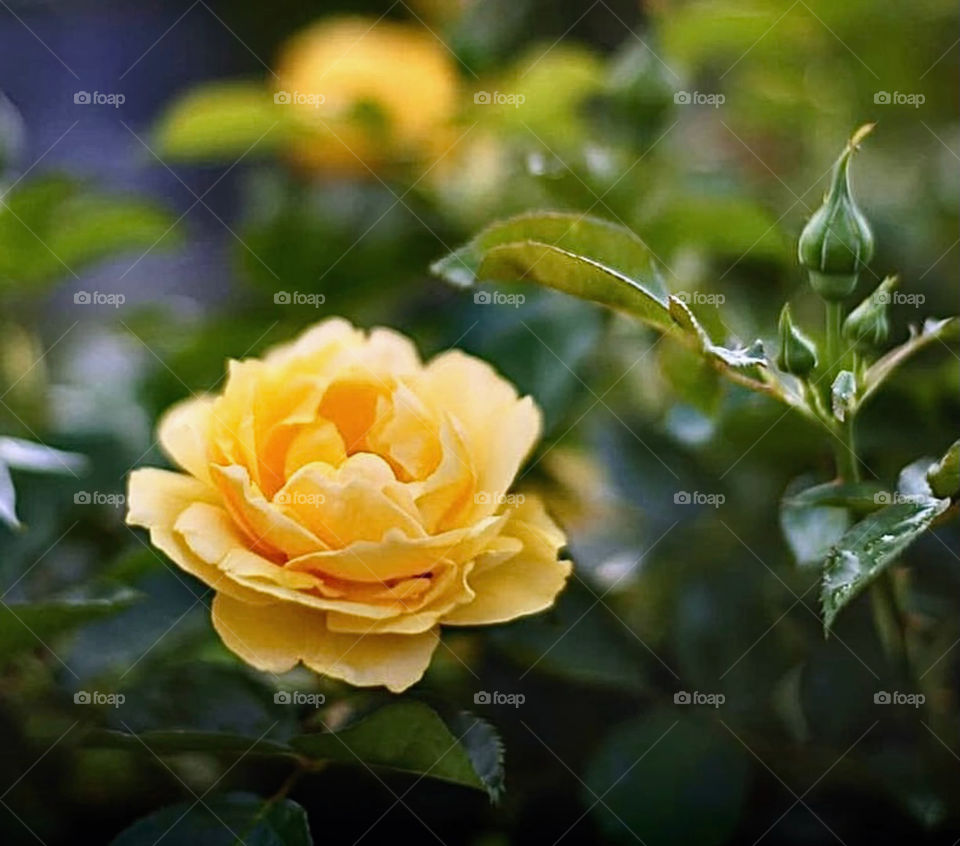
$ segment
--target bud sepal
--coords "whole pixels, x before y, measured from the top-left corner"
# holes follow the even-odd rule
[[[879,286],[850,313],[844,323],[842,333],[845,339],[856,344],[857,348],[861,350],[882,346],[890,335],[889,305],[892,301],[892,293],[899,283],[899,277],[891,276],[884,279]]]
[[[808,375],[818,365],[818,356],[816,346],[812,340],[793,324],[789,304],[785,304],[781,312],[778,325],[780,346],[777,358],[777,366],[780,370],[802,378]]]

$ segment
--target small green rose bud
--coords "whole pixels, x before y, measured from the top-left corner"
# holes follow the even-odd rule
[[[890,325],[887,308],[892,301],[892,293],[900,281],[896,275],[887,278],[849,314],[843,326],[843,335],[847,340],[855,343],[858,348],[865,349],[882,345],[888,338],[890,331]]]
[[[789,304],[785,304],[781,312],[778,325],[779,329],[780,348],[777,360],[777,365],[780,370],[803,378],[812,371],[817,365],[818,360],[816,347],[813,341],[793,325],[790,310]]]
[[[849,165],[852,154],[874,125],[869,123],[856,132],[834,165],[830,188],[823,203],[814,213],[801,233],[798,250],[800,264],[809,270],[811,285],[824,300],[838,302],[850,295],[855,288],[859,270],[873,257],[874,241],[868,223],[853,199],[849,174]]]

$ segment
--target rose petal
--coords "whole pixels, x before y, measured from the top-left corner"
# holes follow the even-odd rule
[[[327,625],[333,631],[356,633],[395,633],[410,634],[425,631],[435,626],[439,618],[458,605],[472,601],[475,595],[466,580],[473,567],[473,562],[457,566],[451,565],[439,570],[426,593],[407,603],[412,606],[410,611],[396,617],[373,621],[338,611],[327,614]]]
[[[252,412],[259,380],[265,371],[264,363],[254,360],[241,361],[230,360],[228,364],[228,375],[223,393],[215,399],[211,409],[209,454],[212,462],[224,465],[235,464],[246,467],[255,479],[259,472],[259,460],[257,456],[254,421]]]
[[[140,468],[133,471],[128,478],[127,505],[126,523],[148,528],[155,527],[172,528],[179,514],[194,502],[219,503],[220,497],[214,488],[195,478],[181,473],[155,468]]]
[[[540,435],[542,417],[531,397],[519,398],[513,386],[487,364],[455,349],[431,359],[418,383],[425,394],[461,424],[477,474],[476,492],[485,495],[477,498],[470,512],[470,519],[475,519],[495,512],[522,464]]]
[[[391,329],[383,327],[374,327],[370,332],[366,343],[348,353],[351,364],[374,374],[387,374],[393,378],[418,372],[422,365],[417,348],[410,339]]]
[[[213,397],[199,396],[189,398],[175,404],[164,413],[158,424],[158,438],[163,449],[172,460],[183,469],[199,480],[210,484],[208,448],[211,431],[211,415],[214,401]]]
[[[243,555],[245,560],[244,575],[257,575],[284,587],[303,590],[321,590],[324,584],[312,575],[287,569],[268,560],[247,549],[244,539],[230,516],[223,508],[204,503],[193,503],[180,514],[173,527],[174,531],[182,537],[190,550],[202,560],[228,571],[232,569],[223,563],[232,555]],[[234,562],[234,569],[241,570]]]
[[[457,607],[440,619],[446,625],[483,625],[503,622],[550,608],[572,571],[571,561],[557,561],[557,552],[564,542],[564,535],[546,513],[539,499],[528,495],[524,503],[513,513],[503,535],[516,538],[524,544],[521,551],[507,557],[493,553],[479,556],[476,567],[468,582],[477,596],[472,602]]]
[[[457,423],[447,415],[440,427],[440,438],[442,457],[434,472],[421,482],[412,482],[410,487],[420,512],[423,524],[429,533],[434,534],[448,530],[462,524],[462,518],[473,506],[477,475],[470,453]]]
[[[426,533],[420,523],[419,513],[407,487],[397,481],[389,464],[381,457],[368,453],[358,453],[351,456],[338,469],[317,461],[296,471],[273,501],[283,513],[306,528],[329,548],[338,549],[360,540],[378,541],[391,530],[397,530],[410,537],[424,537]]]
[[[397,477],[403,481],[423,479],[436,469],[441,460],[442,450],[438,437],[438,420],[409,387],[399,382],[388,400],[381,400],[381,406],[378,410],[377,419],[366,436],[366,441],[372,451],[385,457],[397,471]]]
[[[344,348],[361,345],[363,338],[363,332],[355,328],[344,318],[335,317],[324,320],[308,329],[291,342],[274,346],[262,359],[269,364],[288,364],[292,361],[325,354],[329,357],[332,353],[340,353]]]
[[[283,469],[285,479],[289,480],[297,470],[313,462],[322,462],[334,466],[338,466],[347,459],[345,445],[335,425],[328,420],[319,420],[313,424],[300,428],[291,439],[284,455]]]
[[[255,550],[261,550],[267,555],[298,556],[325,549],[326,545],[306,528],[286,515],[280,508],[270,503],[251,480],[246,469],[238,465],[225,466],[211,465],[211,475],[223,496],[223,502],[233,519],[247,536],[249,546]]]
[[[204,503],[189,503],[175,520],[176,525],[167,532],[172,539],[163,541],[180,555],[176,562],[202,572],[201,578],[209,584],[225,589],[225,576],[237,592],[250,601],[267,602],[286,601],[323,611],[330,610],[374,620],[394,617],[407,610],[410,604],[403,596],[379,585],[364,585],[360,588],[333,580],[323,580],[308,572],[295,571],[271,562],[246,548],[244,539],[237,531],[231,518],[222,508]]]
[[[410,538],[395,530],[388,532],[380,542],[359,541],[339,550],[324,551],[293,558],[285,565],[290,568],[313,571],[349,581],[364,582],[383,582],[427,573],[445,559],[460,562],[471,560],[498,534],[509,516],[505,514],[484,519],[473,526],[422,538]]]
[[[209,586],[253,602],[263,601],[246,588],[234,582],[229,576],[195,554],[173,530],[173,526],[184,511],[204,501],[208,503],[217,498],[216,492],[198,480],[182,474],[151,468],[142,468],[131,472],[128,483],[128,505],[127,524],[148,527],[152,544],[163,552],[180,567]]]
[[[366,635],[335,633],[328,630],[322,613],[287,604],[254,606],[218,593],[212,604],[214,626],[227,646],[247,662],[261,670],[276,673],[286,672],[301,661],[316,672],[359,686],[383,685],[393,692],[401,692],[422,678],[438,641],[437,629],[413,635]]]

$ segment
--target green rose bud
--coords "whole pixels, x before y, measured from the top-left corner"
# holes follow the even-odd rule
[[[803,378],[817,366],[818,358],[815,344],[792,323],[789,304],[785,304],[781,312],[779,320],[779,330],[780,348],[777,360],[777,365],[780,370]]]
[[[853,342],[862,349],[880,346],[887,340],[890,332],[890,324],[888,314],[888,307],[892,300],[892,292],[899,282],[897,275],[887,278],[849,314],[843,326],[843,336],[849,341]]]
[[[850,295],[855,288],[859,270],[873,257],[874,241],[868,223],[854,201],[850,187],[849,165],[852,154],[874,125],[869,123],[856,132],[834,165],[830,188],[822,205],[815,211],[800,236],[798,252],[801,265],[808,269],[812,286],[824,300],[838,302]]]

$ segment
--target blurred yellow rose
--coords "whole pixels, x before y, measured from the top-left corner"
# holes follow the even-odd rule
[[[425,28],[381,20],[353,17],[322,20],[294,36],[283,49],[278,62],[276,89],[279,102],[288,101],[302,130],[292,143],[291,154],[295,161],[308,167],[365,174],[391,160],[425,160],[441,154],[453,140],[450,127],[458,106],[458,85],[454,59],[445,46]]]
[[[366,334],[342,319],[328,319],[262,358],[231,362],[223,394],[186,400],[170,409],[159,424],[160,444],[185,473],[141,468],[130,474],[127,522],[149,528],[152,542],[184,569],[215,589],[212,621],[227,646],[255,667],[278,674],[302,662],[317,672],[359,685],[382,685],[401,692],[422,677],[437,643],[440,624],[472,626],[502,622],[550,607],[571,571],[571,563],[557,558],[565,539],[536,496],[508,493],[518,469],[540,435],[540,412],[530,397],[522,397],[486,363],[455,350],[423,363],[409,339],[382,327]]]

